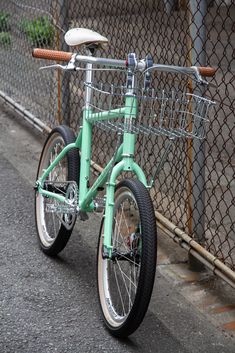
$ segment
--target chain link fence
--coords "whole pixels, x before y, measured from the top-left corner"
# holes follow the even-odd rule
[[[71,126],[77,131],[80,124],[81,110],[83,102],[82,87],[83,74],[65,74],[56,70],[43,70],[39,71],[39,67],[49,64],[40,60],[32,59],[31,52],[33,47],[42,47],[63,50],[71,50],[64,44],[63,35],[69,28],[78,27],[90,28],[107,37],[110,43],[106,50],[97,53],[97,55],[120,58],[126,58],[128,52],[134,52],[142,58],[151,52],[154,62],[181,65],[208,65],[218,68],[216,74],[205,94],[217,103],[211,115],[205,142],[177,140],[168,156],[167,160],[151,191],[156,210],[187,233],[230,269],[235,271],[235,150],[235,121],[234,117],[235,99],[235,83],[234,79],[235,63],[235,6],[233,1],[219,0],[179,0],[130,0],[88,1],[44,0],[0,0],[0,91],[5,95],[21,105],[29,112],[49,126],[65,123]],[[150,178],[159,162],[165,146],[165,140],[156,136],[146,136],[138,138],[136,158]],[[94,128],[94,147],[92,159],[102,167],[116,149],[116,137],[100,129]],[[153,78],[153,86],[171,90],[175,83],[171,76],[155,74]],[[121,76],[108,72],[96,74],[98,80],[104,82],[120,82]],[[177,85],[187,85],[188,82],[179,81]]]

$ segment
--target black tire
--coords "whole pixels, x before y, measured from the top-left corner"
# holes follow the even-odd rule
[[[140,181],[132,179],[125,179],[118,184],[116,188],[114,200],[114,219],[112,239],[113,251],[113,259],[104,259],[102,255],[103,235],[103,221],[101,227],[98,246],[97,263],[98,292],[101,309],[105,325],[114,336],[121,337],[126,337],[133,333],[140,325],[147,311],[152,292],[155,276],[156,264],[157,244],[156,221],[152,202],[148,191]]]
[[[46,213],[45,208],[47,203],[54,202],[53,199],[42,196],[37,190],[35,193],[35,218],[38,238],[41,249],[49,256],[55,256],[64,249],[70,237],[76,220],[76,215],[66,214],[67,220],[70,224],[70,229],[68,229],[63,225],[58,217],[53,213]],[[75,136],[72,130],[66,126],[58,126],[52,130],[47,138],[42,151],[37,172],[37,180],[42,174],[43,169],[46,169],[50,163],[54,160],[63,147],[75,141]],[[78,184],[80,171],[80,158],[78,149],[71,149],[66,155],[52,171],[47,179],[51,181],[74,181]]]

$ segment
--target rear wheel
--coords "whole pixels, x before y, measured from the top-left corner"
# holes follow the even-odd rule
[[[57,201],[52,198],[44,197],[37,190],[35,193],[35,216],[37,232],[40,246],[45,253],[51,256],[54,256],[64,249],[71,235],[76,219],[76,215],[67,213],[57,214],[56,212],[52,213],[47,213],[46,208],[52,204],[56,205]],[[72,199],[76,192],[71,186],[68,192],[68,184],[65,182],[72,181],[77,183],[79,179],[80,161],[79,153],[77,149],[71,149],[50,173],[46,180],[50,192],[61,193],[65,195],[69,193],[69,198]],[[44,145],[41,155],[37,175],[37,179],[41,176],[43,172],[55,159],[65,146],[75,141],[75,136],[72,130],[65,126],[60,126],[53,129],[49,135]],[[75,189],[76,184],[72,184]]]
[[[99,238],[97,262],[98,274],[98,290],[100,303],[105,323],[107,327],[113,335],[120,337],[126,337],[135,331],[142,321],[147,310],[151,296],[155,275],[157,246],[156,223],[154,211],[151,199],[149,193],[142,183],[137,180],[127,179],[119,183],[116,189],[114,203],[114,212],[112,242],[113,250],[111,259],[103,258],[103,224],[102,224]]]

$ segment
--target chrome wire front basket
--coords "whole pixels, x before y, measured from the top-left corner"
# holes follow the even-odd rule
[[[174,91],[166,92],[165,90],[157,91],[154,89],[143,90],[137,89],[135,93],[137,100],[137,114],[135,114],[135,100],[133,99],[130,107],[127,107],[128,113],[124,113],[125,98],[128,93],[126,87],[103,84],[95,85],[87,85],[92,91],[92,101],[90,105],[91,111],[96,115],[88,115],[87,119],[94,123],[98,127],[104,130],[118,131],[123,132],[131,132],[137,134],[148,134],[163,135],[171,138],[184,137],[201,139],[205,137],[206,129],[206,123],[209,121],[208,116],[210,109],[215,103],[208,99],[186,92]]]

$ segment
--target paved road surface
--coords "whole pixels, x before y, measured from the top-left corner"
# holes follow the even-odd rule
[[[16,117],[3,109],[3,104],[0,105],[0,193],[1,197],[0,218],[0,353],[54,353],[119,352],[123,353],[128,352],[191,353],[195,352],[234,353],[234,340],[217,329],[180,294],[175,290],[175,286],[157,271],[153,296],[148,313],[140,329],[127,340],[119,340],[110,336],[103,326],[100,316],[96,291],[96,242],[98,231],[99,217],[95,216],[86,223],[78,223],[67,248],[55,259],[47,258],[38,248],[34,224],[33,207],[33,191],[32,186],[41,145],[41,141],[35,132],[22,125]]]

